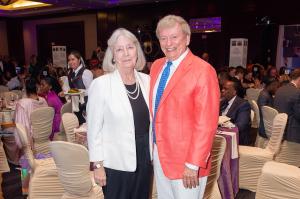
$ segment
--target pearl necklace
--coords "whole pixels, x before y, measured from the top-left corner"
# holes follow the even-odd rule
[[[125,85],[126,91],[126,93],[129,98],[133,100],[135,100],[139,97],[140,91],[140,87],[138,83],[139,82],[136,82],[136,86],[134,90],[135,91],[128,91],[128,90]]]

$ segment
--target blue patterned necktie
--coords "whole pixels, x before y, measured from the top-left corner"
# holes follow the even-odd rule
[[[166,66],[163,71],[157,88],[156,96],[155,100],[154,115],[153,133],[153,142],[156,143],[155,128],[154,129],[155,125],[156,113],[162,96],[167,82],[168,78],[170,74],[170,68],[172,64],[172,62],[170,61],[168,61]]]

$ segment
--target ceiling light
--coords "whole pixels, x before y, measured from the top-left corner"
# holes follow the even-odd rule
[[[17,1],[19,0],[0,0],[0,5],[1,5],[5,6],[16,2]]]
[[[5,10],[16,10],[25,9],[34,8],[38,7],[51,6],[51,4],[49,4],[33,1],[23,0],[19,0],[11,4],[5,6],[1,6],[0,4],[0,9]],[[0,0],[1,1],[3,0]]]

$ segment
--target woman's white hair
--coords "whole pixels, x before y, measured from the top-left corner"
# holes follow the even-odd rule
[[[114,47],[117,41],[120,36],[124,36],[131,40],[135,45],[137,50],[137,59],[135,67],[135,69],[139,71],[143,69],[146,63],[146,60],[143,52],[139,42],[136,37],[136,36],[126,29],[124,28],[118,28],[113,32],[111,36],[108,40],[107,45],[108,43],[108,46],[106,50],[102,66],[104,71],[109,72],[113,72],[116,68],[116,63],[115,63],[113,55]]]

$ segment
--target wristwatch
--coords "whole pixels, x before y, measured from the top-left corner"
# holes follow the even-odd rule
[[[103,167],[102,163],[96,162],[93,164],[93,169],[98,169],[102,167]]]

